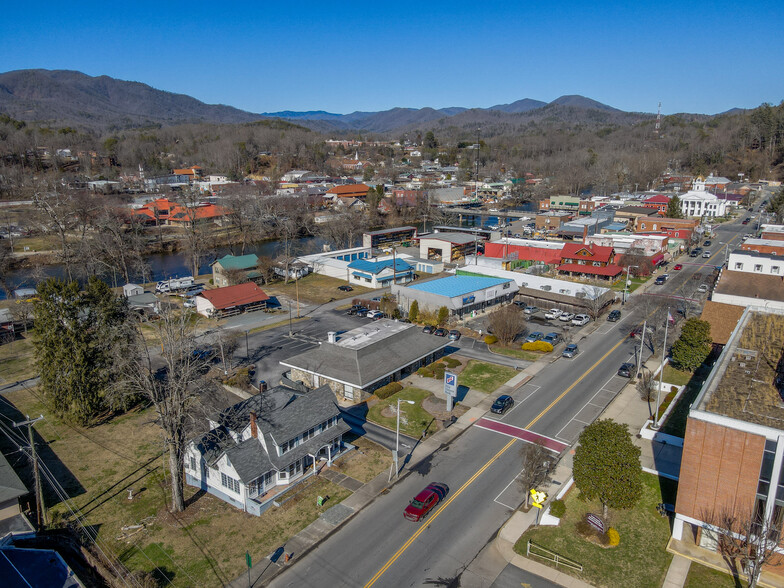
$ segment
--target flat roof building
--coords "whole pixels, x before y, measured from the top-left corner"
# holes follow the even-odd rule
[[[412,301],[417,300],[420,311],[425,309],[436,311],[442,307],[446,307],[452,315],[461,316],[504,302],[510,302],[518,290],[515,281],[509,278],[490,277],[477,275],[455,275],[406,286],[392,286],[392,293],[397,296],[398,303],[405,313],[409,311]]]

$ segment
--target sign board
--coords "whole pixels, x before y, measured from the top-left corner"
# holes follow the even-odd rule
[[[543,492],[538,491],[535,489],[530,489],[532,505],[540,509],[542,508],[544,503],[547,499],[547,494]]]
[[[473,295],[465,297],[462,300],[463,305],[474,303],[475,299],[475,296]]]
[[[454,398],[457,396],[457,391],[458,387],[457,380],[457,375],[453,374],[454,373],[445,372],[444,377],[444,391],[445,395]]]
[[[587,513],[585,517],[586,522],[592,527],[600,533],[605,533],[605,525],[603,520],[597,515],[591,513]]]

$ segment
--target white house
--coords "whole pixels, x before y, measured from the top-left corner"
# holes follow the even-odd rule
[[[722,217],[726,215],[728,202],[706,191],[705,182],[700,176],[694,182],[693,189],[679,197],[681,204],[681,210],[684,216],[689,217]]]
[[[209,421],[210,431],[190,442],[185,453],[184,461],[187,484],[200,488],[245,511],[258,516],[285,490],[313,473],[319,460],[325,460],[329,463],[346,450],[342,437],[350,428],[342,419],[331,388],[327,385],[316,388],[278,386],[234,405]]]

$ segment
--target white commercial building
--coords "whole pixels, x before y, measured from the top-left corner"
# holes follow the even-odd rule
[[[683,215],[687,217],[722,217],[726,215],[728,202],[706,191],[705,182],[700,176],[694,182],[693,189],[679,197],[681,204],[681,210]]]

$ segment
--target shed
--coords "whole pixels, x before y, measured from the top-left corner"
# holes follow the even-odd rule
[[[144,289],[140,286],[132,283],[128,283],[123,286],[123,295],[127,298],[133,296],[140,295],[144,293]]]

